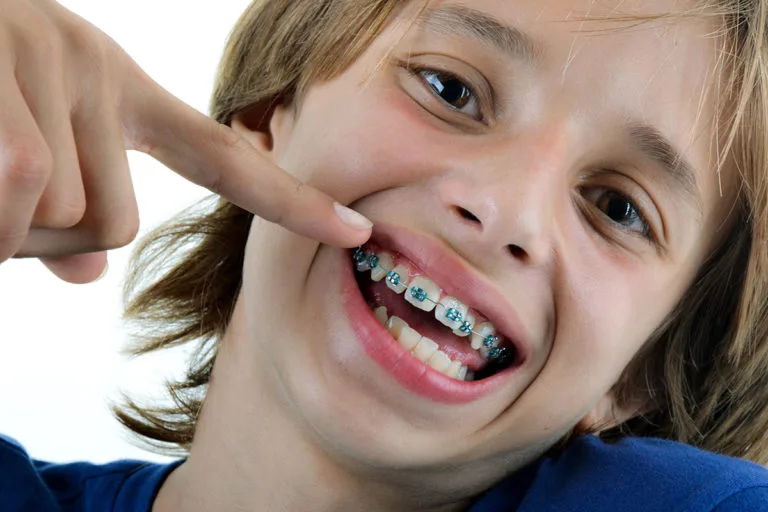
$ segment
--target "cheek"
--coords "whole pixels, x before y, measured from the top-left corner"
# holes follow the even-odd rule
[[[318,86],[310,91],[294,130],[278,156],[276,163],[300,179],[328,193],[341,202],[350,203],[374,192],[406,185],[441,171],[439,162],[445,159],[451,137],[443,131],[436,130],[419,111],[415,104],[402,93],[391,88],[373,87],[351,92],[339,87],[341,92],[335,91],[328,86]]]
[[[572,236],[570,242],[573,250],[564,256],[569,263],[555,287],[557,308],[557,329],[553,346],[541,382],[551,386],[550,391],[542,390],[562,401],[562,411],[571,411],[579,404],[585,408],[578,412],[583,413],[608,392],[640,349],[675,306],[686,286],[686,275],[678,266],[653,264],[635,257],[621,256],[607,247],[605,242],[584,234],[582,229],[581,234]],[[562,393],[553,393],[558,388]]]

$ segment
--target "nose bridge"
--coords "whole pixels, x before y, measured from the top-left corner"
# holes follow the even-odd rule
[[[475,154],[467,168],[443,183],[441,194],[445,206],[454,209],[459,208],[465,218],[474,220],[477,225],[471,238],[487,253],[507,252],[531,265],[545,265],[552,256],[558,206],[562,198],[568,167],[567,142],[564,128],[549,125],[538,130],[526,130],[525,134],[491,144],[485,144],[483,149]]]

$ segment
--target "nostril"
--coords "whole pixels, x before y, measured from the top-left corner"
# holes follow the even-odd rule
[[[477,223],[481,223],[480,219],[473,214],[469,211],[465,209],[460,207],[456,207],[456,212],[457,210],[458,215],[467,220]]]
[[[511,255],[517,259],[524,260],[527,258],[527,254],[525,250],[521,247],[517,245],[511,244],[507,246],[507,247]]]

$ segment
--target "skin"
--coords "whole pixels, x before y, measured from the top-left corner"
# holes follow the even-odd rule
[[[621,407],[612,400],[611,389],[635,354],[675,305],[722,234],[734,193],[727,173],[719,179],[714,169],[711,76],[717,54],[705,22],[650,23],[639,29],[590,33],[590,29],[623,26],[607,21],[563,22],[585,12],[596,18],[613,13],[588,1],[473,0],[471,6],[533,35],[543,48],[535,65],[510,58],[469,38],[436,34],[394,23],[341,77],[311,87],[299,106],[281,106],[273,113],[268,134],[252,131],[253,120],[238,118],[232,126],[276,164],[374,220],[402,226],[439,242],[479,278],[493,285],[523,322],[533,353],[524,366],[500,389],[469,404],[439,404],[406,391],[367,356],[354,338],[338,299],[341,252],[257,219],[252,226],[247,249],[243,288],[217,363],[189,459],[168,478],[154,510],[463,510],[469,498],[542,454],[578,424],[610,427],[637,413],[644,400]],[[497,112],[488,127],[446,107],[398,63],[411,53],[418,65],[439,67],[494,86]],[[681,151],[694,169],[700,202],[697,206],[660,166],[633,150],[623,124],[628,120],[651,124]],[[639,233],[621,229],[600,213],[598,197],[608,188],[636,197],[659,241],[650,243]],[[670,2],[622,2],[623,10],[640,15],[666,11]],[[471,212],[479,221],[468,222],[455,214],[457,206]]]
[[[107,35],[52,0],[2,0],[0,27],[0,263],[10,258],[37,257],[59,278],[72,283],[88,283],[98,278],[106,268],[106,250],[127,245],[136,237],[139,219],[126,157],[126,148],[145,152],[193,182],[206,187],[251,212],[326,243],[348,247],[364,242],[370,234],[370,223],[342,209],[341,215],[330,197],[309,186],[299,187],[296,178],[284,172],[228,127],[219,124],[187,106],[157,85]]]

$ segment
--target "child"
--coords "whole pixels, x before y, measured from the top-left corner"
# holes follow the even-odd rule
[[[534,510],[768,510],[768,475],[762,467],[732,457],[768,463],[768,346],[766,340],[768,206],[765,176],[768,106],[765,60],[768,2],[623,2],[503,0],[399,2],[393,0],[255,1],[235,28],[221,66],[211,112],[220,125],[205,123],[159,92],[128,63],[119,59],[118,113],[90,111],[107,125],[118,117],[129,145],[148,152],[225,197],[213,210],[163,227],[141,246],[129,283],[129,315],[147,328],[137,354],[190,342],[198,348],[185,381],[170,383],[172,407],[128,403],[116,412],[123,423],[153,443],[179,450],[186,458],[167,467],[126,461],[100,466],[33,463],[9,440],[0,461],[11,485],[0,493],[14,508],[124,510]],[[3,186],[4,229],[7,255],[39,256],[59,275],[71,281],[89,281],[103,269],[103,250],[132,239],[131,224],[98,213],[131,201],[123,173],[96,174],[87,132],[75,131],[88,222],[62,221],[55,206],[74,179],[33,92],[7,96],[9,105],[26,104],[52,156],[51,164]],[[87,29],[55,5],[36,6],[66,37]],[[31,5],[15,0],[7,20],[25,20]],[[326,194],[362,213],[374,224],[329,200]],[[85,84],[100,83],[97,75],[72,74]],[[26,175],[18,159],[7,176]],[[33,82],[17,71],[22,92]]]

